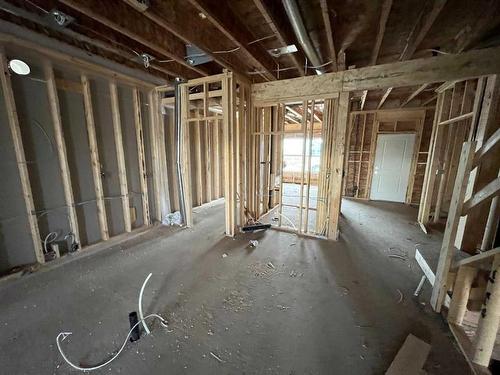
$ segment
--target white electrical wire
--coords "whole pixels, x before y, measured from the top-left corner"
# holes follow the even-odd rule
[[[52,242],[56,240],[58,236],[58,233],[56,232],[51,232],[45,237],[44,242],[44,249],[46,254],[49,252],[47,248],[47,245]],[[49,239],[51,236],[54,237],[49,240]]]
[[[106,366],[118,357],[125,347],[132,332],[140,323],[149,318],[156,318],[160,320],[161,324],[165,327],[167,327],[167,323],[165,319],[159,315],[155,314],[150,314],[145,317],[137,322],[130,330],[123,343],[121,347],[115,355],[107,361],[99,365],[91,367],[81,367],[76,365],[70,361],[64,353],[61,347],[59,338],[62,336],[61,342],[73,333],[71,332],[61,332],[57,335],[56,339],[56,343],[59,351],[64,360],[72,367],[77,370],[84,371],[93,371],[101,368]]]
[[[146,333],[146,334],[150,334],[150,331],[145,321],[143,316],[142,305],[142,300],[143,294],[145,287],[152,275],[152,273],[150,273],[145,280],[141,288],[139,295],[138,307],[139,311],[139,317],[142,321],[144,329]]]
[[[281,213],[277,212],[278,214],[287,220],[288,220],[288,221],[296,231],[298,231],[297,227],[295,225],[292,220],[291,221],[288,217]]]

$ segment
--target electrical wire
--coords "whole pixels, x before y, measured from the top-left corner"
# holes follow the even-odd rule
[[[57,335],[56,339],[56,343],[59,351],[64,360],[68,364],[73,368],[80,371],[93,371],[101,368],[106,366],[118,357],[125,347],[128,341],[130,336],[135,328],[141,323],[150,318],[154,318],[159,319],[163,327],[168,327],[165,319],[157,314],[150,314],[145,317],[141,319],[131,328],[118,352],[105,362],[99,365],[88,367],[81,367],[77,365],[70,361],[63,351],[60,343],[65,340],[68,336],[72,335],[72,332],[61,332]],[[60,340],[61,336],[63,338]]]
[[[141,288],[139,295],[138,305],[139,313],[139,318],[142,320],[144,329],[146,333],[146,334],[150,334],[150,331],[145,321],[144,320],[142,308],[142,299],[145,287],[152,275],[152,273],[150,273],[146,278]]]
[[[58,233],[56,232],[51,232],[45,237],[44,242],[44,249],[46,254],[50,253],[49,252],[47,248],[47,245],[53,242],[57,239],[58,235]],[[51,236],[54,237],[49,240],[49,239]],[[54,236],[55,234],[55,238]]]

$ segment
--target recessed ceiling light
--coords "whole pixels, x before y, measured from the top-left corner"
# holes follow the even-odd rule
[[[28,75],[30,72],[30,68],[28,64],[21,60],[17,59],[13,59],[9,61],[8,66],[13,72],[19,75]]]

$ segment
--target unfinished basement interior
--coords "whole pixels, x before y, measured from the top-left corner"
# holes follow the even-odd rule
[[[379,374],[398,375],[447,374],[500,375],[500,203],[500,0],[0,0],[0,333],[0,374]]]

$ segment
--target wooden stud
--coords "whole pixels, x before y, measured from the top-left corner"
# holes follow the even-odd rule
[[[476,268],[465,266],[461,266],[458,271],[455,282],[447,319],[449,323],[461,325],[465,314],[471,288],[471,286],[477,272]]]
[[[161,222],[162,220],[161,195],[161,170],[159,153],[158,148],[158,140],[157,133],[158,122],[156,121],[157,115],[155,100],[156,93],[154,90],[150,90],[148,94],[149,120],[149,132],[151,140],[151,153],[153,172],[153,183],[155,214],[156,221]]]
[[[306,213],[305,220],[304,231],[305,233],[309,232],[308,224],[309,222],[309,214],[310,198],[311,176],[312,153],[313,131],[314,118],[313,117],[315,105],[315,101],[313,100],[311,105],[312,109],[311,114],[309,132],[308,136],[309,138],[309,151],[308,156],[307,179],[307,189],[305,207],[305,215]],[[303,203],[300,204],[302,210]],[[306,150],[304,150],[305,155]]]
[[[111,100],[111,107],[113,123],[113,127],[116,150],[117,161],[119,182],[120,182],[120,191],[122,203],[123,215],[125,229],[126,233],[131,231],[131,225],[130,208],[127,179],[125,158],[124,156],[123,141],[120,116],[117,86],[115,82],[111,81],[109,85]]]
[[[472,361],[476,364],[487,367],[489,364],[499,329],[500,315],[500,282],[497,281],[500,274],[500,255],[496,255],[493,260],[490,276],[488,280],[487,291],[488,297],[484,303],[479,320],[475,338],[473,345],[473,352]]]
[[[436,312],[440,312],[446,294],[448,289],[447,282],[448,272],[449,272],[454,249],[454,242],[457,231],[460,215],[462,208],[468,179],[467,179],[473,160],[474,150],[476,146],[476,141],[464,143],[462,151],[454,189],[449,211],[438,264],[436,274],[436,278],[431,297],[431,305]]]
[[[138,161],[141,196],[143,215],[143,219],[144,225],[150,225],[150,218],[148,196],[146,165],[146,161],[144,151],[144,141],[141,106],[140,93],[138,89],[134,87],[133,92],[134,120],[136,140],[138,155]]]
[[[75,236],[75,242],[80,243],[78,222],[76,212],[71,179],[67,156],[66,148],[60,112],[59,101],[57,93],[57,89],[53,70],[50,62],[46,61],[44,63],[44,74],[47,84],[47,91],[49,102],[51,117],[53,123],[54,135],[57,151],[59,166],[63,187],[65,203],[67,207],[70,230]]]
[[[182,84],[180,87],[181,113],[181,138],[180,142],[181,150],[178,151],[181,153],[181,170],[183,182],[183,190],[185,214],[184,222],[187,227],[193,227],[193,222],[192,207],[193,207],[191,183],[191,168],[190,143],[190,131],[188,119],[189,109],[188,88],[187,84]]]
[[[2,66],[1,82],[8,122],[12,138],[13,144],[21,185],[22,192],[25,204],[30,234],[32,239],[35,256],[38,263],[45,263],[44,253],[42,248],[41,241],[32,193],[26,161],[22,138],[12,86],[10,75],[4,51],[0,48],[0,58]]]
[[[364,198],[369,199],[371,191],[371,186],[372,184],[374,167],[375,157],[376,146],[379,132],[380,123],[378,119],[378,115],[376,113],[372,127],[371,139],[369,157],[368,165],[367,182],[365,194]]]
[[[201,125],[200,121],[196,121],[193,128],[194,132],[193,145],[195,149],[195,158],[194,165],[195,163],[196,183],[196,194],[197,200],[196,204],[199,206],[203,204],[203,172],[204,172],[202,164],[201,141],[201,133],[200,129]],[[199,116],[198,110],[195,110],[195,117]]]
[[[86,75],[82,73],[81,79],[84,103],[84,108],[85,114],[87,135],[89,144],[89,148],[94,187],[96,197],[97,213],[100,231],[101,239],[105,241],[109,239],[109,235],[106,210],[105,206],[101,175],[101,166],[99,158],[98,145],[97,141],[93,111],[90,83]]]
[[[345,139],[348,121],[349,101],[349,93],[345,92],[340,93],[337,105],[336,118],[334,129],[334,139],[335,145],[332,154],[331,169],[332,167],[329,197],[330,201],[329,221],[328,230],[328,238],[336,240],[338,239],[339,231],[338,227],[339,223],[342,189],[343,166],[345,147]]]
[[[441,146],[443,139],[443,127],[438,127],[438,123],[443,109],[443,102],[445,98],[444,93],[440,93],[438,96],[438,100],[436,109],[434,119],[428,156],[427,160],[421,199],[419,210],[419,214],[418,221],[425,226],[429,222],[429,218],[435,185],[436,173],[438,165],[438,158],[437,153]]]
[[[307,131],[308,126],[307,115],[307,109],[309,104],[306,100],[302,104],[303,112],[302,119],[303,139],[302,152],[300,182],[300,192],[299,215],[299,219],[298,232],[303,234],[303,225],[302,227],[303,219],[303,199],[305,179],[305,174],[304,176],[305,170],[306,151]]]
[[[224,186],[225,208],[225,214],[226,236],[234,237],[234,229],[233,220],[234,216],[233,205],[234,198],[232,194],[232,180],[233,176],[232,171],[232,161],[231,163],[232,155],[231,150],[232,144],[231,140],[232,134],[232,115],[231,111],[232,107],[232,99],[231,95],[232,87],[232,81],[228,74],[222,81],[223,102],[222,100],[223,116],[223,143],[225,160],[224,165]]]

